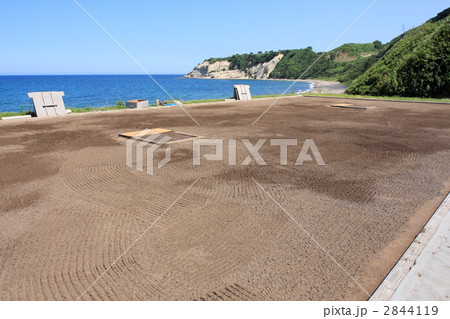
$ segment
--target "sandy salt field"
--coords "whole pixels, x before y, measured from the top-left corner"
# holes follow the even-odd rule
[[[188,110],[201,125],[197,126],[177,107],[91,113],[53,118],[0,122],[0,300],[86,300],[365,300],[374,291],[426,222],[450,189],[450,105],[375,101],[351,101],[318,98],[290,97],[281,99],[255,126],[251,125],[273,100],[268,99],[187,106]],[[290,138],[299,140],[299,145],[289,147],[287,167],[279,165],[279,147],[265,143],[259,151],[268,165],[260,166],[253,161],[247,166],[239,165],[248,154],[242,143],[237,143],[237,166],[229,166],[227,161],[202,161],[200,166],[192,166],[192,141],[172,144],[172,161],[152,176],[125,166],[125,139],[118,137],[119,133],[137,131],[146,128],[168,128],[180,132],[211,138],[247,138],[254,143],[260,138]],[[321,167],[310,162],[298,167],[294,164],[304,139],[313,139],[327,165]],[[141,239],[99,279],[100,275],[165,211],[167,211]],[[366,110],[328,107],[333,103],[351,103],[371,107]],[[278,202],[303,228],[302,229],[271,199]],[[164,151],[162,147],[157,155],[162,159]]]

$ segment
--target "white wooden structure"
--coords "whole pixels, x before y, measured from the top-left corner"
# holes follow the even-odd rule
[[[249,85],[234,85],[234,98],[237,100],[251,100],[250,87]]]
[[[44,117],[51,116],[62,115],[66,114],[65,106],[63,100],[64,92],[50,91],[52,92],[34,92],[28,93],[29,98],[33,100],[34,109],[37,117]]]

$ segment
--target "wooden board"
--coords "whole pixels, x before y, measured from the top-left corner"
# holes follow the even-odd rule
[[[164,134],[171,137],[171,140],[166,143],[169,144],[178,142],[191,140],[198,137],[198,136],[188,134],[184,133],[174,132],[170,132],[172,133]]]
[[[120,137],[131,138],[140,141],[144,141],[153,144],[160,144],[161,136],[170,137],[170,139],[163,144],[168,144],[187,141],[198,137],[198,136],[185,133],[177,132],[168,129],[158,128],[150,129],[142,135],[140,133],[144,131],[140,131],[124,133],[119,134]],[[156,133],[162,135],[152,139],[148,139],[149,136]]]
[[[153,128],[155,129],[150,129],[148,133],[141,137],[144,138],[155,133],[168,133],[173,131],[169,129],[157,128]],[[131,138],[134,137],[141,132],[143,131],[141,130],[142,131],[137,131],[124,133],[120,133],[119,136],[127,138]]]

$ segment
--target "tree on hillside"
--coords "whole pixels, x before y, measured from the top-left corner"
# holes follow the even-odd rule
[[[382,42],[378,40],[377,40],[373,42],[374,46],[374,48],[378,51],[382,49],[383,47]]]

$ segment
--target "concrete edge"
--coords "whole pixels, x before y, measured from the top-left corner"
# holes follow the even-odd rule
[[[369,301],[388,301],[392,296],[406,275],[414,265],[418,257],[429,241],[446,214],[450,211],[450,193],[448,193],[445,198],[426,224],[422,230],[417,236],[402,256],[394,266],[369,299]]]
[[[30,115],[17,115],[19,116],[14,116],[2,117],[1,119],[2,121],[9,120],[7,121],[12,120],[28,119],[33,117]]]

